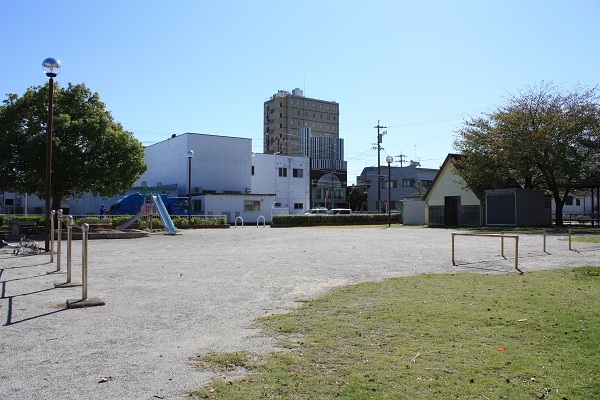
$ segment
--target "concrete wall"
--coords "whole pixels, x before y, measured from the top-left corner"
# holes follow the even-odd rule
[[[425,224],[426,218],[425,214],[426,212],[426,206],[425,201],[420,198],[403,198],[403,225],[421,225]]]

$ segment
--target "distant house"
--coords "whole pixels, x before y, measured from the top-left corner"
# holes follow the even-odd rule
[[[425,202],[425,223],[430,226],[479,226],[483,225],[484,210],[483,206],[484,197],[483,193],[466,188],[466,183],[456,172],[456,160],[460,159],[461,155],[455,154],[448,154],[441,167],[423,198]]]
[[[425,205],[425,223],[430,226],[543,226],[551,223],[550,204],[550,198],[544,195],[544,191],[515,188],[498,188],[487,190],[474,190],[467,188],[466,182],[460,175],[460,169],[455,162],[464,156],[449,153],[429,189],[423,197]]]
[[[387,210],[388,202],[392,210],[402,211],[402,201],[405,197],[416,196],[421,197],[430,186],[434,177],[438,171],[437,169],[421,168],[419,163],[411,160],[409,165],[404,167],[394,167],[382,166],[378,169],[377,167],[365,167],[360,176],[357,176],[357,186],[364,188],[368,194],[367,211],[372,212],[383,211]],[[388,195],[391,195],[391,201],[388,201]],[[378,198],[382,201],[378,205]]]

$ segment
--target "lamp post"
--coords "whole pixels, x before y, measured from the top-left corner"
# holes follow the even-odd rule
[[[191,227],[191,197],[192,193],[191,184],[191,173],[192,159],[194,155],[194,154],[193,150],[188,150],[187,152],[188,164],[188,228]]]
[[[51,199],[52,195],[51,190],[52,147],[52,132],[54,79],[60,71],[61,65],[60,60],[53,58],[47,58],[42,62],[43,71],[49,79],[49,96],[48,119],[46,133],[47,138],[46,149],[46,188],[45,211],[45,246],[46,252],[50,251],[50,237]]]
[[[393,161],[393,157],[387,155],[386,160],[386,161],[388,165],[388,205],[387,203],[388,209],[388,227],[392,226],[391,225],[391,164]]]

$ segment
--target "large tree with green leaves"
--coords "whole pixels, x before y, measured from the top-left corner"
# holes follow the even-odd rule
[[[144,162],[144,150],[142,144],[114,120],[97,93],[93,93],[83,84],[70,84],[65,89],[55,84],[54,103],[52,167],[52,193],[53,209],[59,208],[60,199],[89,192],[95,195],[112,196],[127,190],[147,168]],[[30,87],[22,97],[9,93],[0,108],[0,190],[31,194],[45,198],[45,159],[49,88],[45,86]]]
[[[350,192],[348,196],[348,201],[352,210],[357,211],[362,211],[366,206],[368,195],[364,189],[360,187],[354,187]]]
[[[454,143],[454,148],[463,155],[458,162],[461,176],[471,189],[518,187],[529,189],[543,189],[552,195],[556,205],[556,224],[563,225],[562,212],[563,206],[575,183],[598,177],[600,158],[600,108],[597,88],[587,89],[577,88],[570,92],[563,91],[551,84],[543,82],[539,85],[525,88],[509,98],[506,104],[494,112],[466,121],[459,131]]]

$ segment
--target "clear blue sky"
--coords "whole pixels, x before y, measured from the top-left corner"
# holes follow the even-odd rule
[[[114,118],[146,145],[186,132],[252,138],[254,152],[262,152],[263,102],[280,89],[304,88],[307,97],[334,100],[340,103],[340,135],[346,140],[345,157],[348,162],[348,182],[352,184],[365,166],[376,166],[377,156],[371,145],[376,142],[376,122],[388,127],[381,156],[405,154],[425,167],[437,168],[452,149],[453,136],[465,119],[496,108],[525,85],[535,85],[543,79],[570,90],[578,83],[589,88],[600,83],[600,0],[457,0],[453,1],[333,0],[275,1],[251,0],[175,0],[169,1],[135,0],[77,1],[0,0],[0,24],[2,28],[0,94],[24,92],[28,87],[46,83],[40,64],[47,57],[59,58],[63,64],[58,83],[83,83],[99,94]]]

